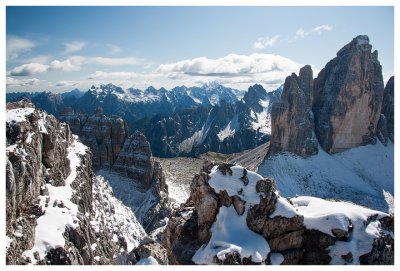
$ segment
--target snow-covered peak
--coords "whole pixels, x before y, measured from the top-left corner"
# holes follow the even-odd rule
[[[366,35],[360,35],[355,38],[357,42],[357,45],[360,45],[369,44],[369,37]]]
[[[213,82],[208,82],[202,85],[201,88],[208,90],[213,89],[218,89],[222,87],[223,88],[225,87],[221,85],[221,84],[216,81],[211,81]]]

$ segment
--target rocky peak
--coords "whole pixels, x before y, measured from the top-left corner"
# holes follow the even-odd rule
[[[151,150],[150,145],[143,134],[139,131],[135,131],[125,142],[120,152],[116,161],[112,167],[112,169],[122,175],[130,178],[137,183],[142,185],[144,188],[148,189],[151,185],[153,181],[153,167]]]
[[[269,154],[274,154],[283,151],[291,152],[302,156],[306,156],[318,153],[318,143],[314,134],[314,120],[311,108],[312,94],[312,71],[310,66],[305,66],[300,71],[299,77],[294,73],[286,78],[283,89],[280,102],[273,103],[272,107],[271,118],[272,122],[271,139]]]
[[[306,103],[309,107],[312,103],[313,87],[313,79],[314,81],[312,69],[310,65],[306,65],[300,69],[298,81],[299,86],[303,91],[306,99]]]
[[[243,101],[253,109],[257,112],[259,112],[263,111],[263,108],[258,101],[268,99],[266,90],[260,85],[259,84],[255,84],[255,85],[249,87],[248,91],[244,94]]]
[[[372,46],[369,42],[369,37],[366,35],[360,35],[356,37],[352,39],[352,41],[339,50],[337,54],[338,57],[343,56],[352,52],[356,50],[368,51],[370,52],[372,48]]]
[[[340,50],[335,58],[330,61],[318,75],[314,82],[313,110],[315,119],[315,130],[319,143],[324,150],[330,153],[339,152],[351,148],[372,143],[375,137],[377,124],[380,117],[383,94],[383,87],[382,68],[377,58],[378,56],[377,52],[371,52],[372,47],[367,36],[358,36]]]

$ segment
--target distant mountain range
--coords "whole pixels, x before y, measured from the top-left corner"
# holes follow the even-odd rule
[[[124,89],[112,84],[101,85],[97,87],[93,86],[87,91],[83,92],[76,89],[62,94],[55,94],[50,92],[32,93],[7,93],[7,102],[13,102],[25,97],[30,99],[37,107],[46,111],[65,121],[64,114],[68,114],[68,119],[87,119],[95,113],[98,108],[102,108],[104,116],[117,116],[123,118],[126,122],[130,131],[139,130],[145,134],[151,144],[153,154],[162,157],[173,157],[181,155],[190,156],[195,156],[208,151],[227,153],[237,152],[256,147],[269,140],[271,125],[270,115],[272,102],[279,101],[282,87],[272,92],[267,93],[261,85],[254,85],[246,92],[226,87],[217,83],[211,83],[198,87],[191,87],[181,86],[168,90],[164,88],[157,89],[152,87],[142,90],[132,88]],[[69,123],[73,132],[79,135],[86,124],[84,120],[79,122],[78,128],[74,123]],[[76,118],[72,117],[76,113]]]
[[[58,117],[65,107],[71,107],[76,111],[83,112],[89,114],[93,113],[98,107],[102,107],[105,115],[117,115],[124,118],[129,123],[147,117],[151,117],[157,115],[169,115],[180,110],[197,106],[209,106],[218,105],[223,101],[230,103],[234,103],[240,99],[244,95],[243,91],[228,88],[216,83],[211,83],[198,87],[188,87],[184,86],[176,87],[170,90],[163,88],[157,89],[151,86],[144,90],[132,88],[124,89],[112,84],[103,84],[98,87],[92,86],[87,92],[82,92],[76,89],[62,94],[55,94],[50,92],[32,93],[25,92],[17,93],[7,93],[6,98],[7,102],[11,102],[19,100],[24,97],[28,98],[38,107]]]
[[[265,89],[260,85],[256,85],[250,87],[241,100],[234,103],[230,103],[223,101],[218,105],[210,107],[195,107],[183,110],[168,116],[157,116],[147,120],[135,124],[134,127],[142,131],[151,144],[154,155],[162,157],[189,156],[197,156],[208,151],[224,153],[232,153],[254,148],[268,141],[270,137],[271,129],[271,121],[270,116],[272,103],[279,101],[282,90],[282,86],[274,91],[267,93]]]

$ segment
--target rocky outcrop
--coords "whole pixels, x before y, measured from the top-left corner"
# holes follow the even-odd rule
[[[143,134],[136,130],[125,142],[120,152],[116,161],[112,167],[112,170],[135,181],[136,182],[141,184],[144,188],[148,189],[153,181],[153,167],[152,156],[151,152],[150,145]]]
[[[82,113],[75,113],[72,108],[65,108],[60,115],[60,120],[65,122],[70,125],[71,129],[74,134],[77,134],[85,145],[89,146],[93,154],[93,165],[96,170],[102,167],[109,168],[114,164],[127,138],[129,133],[127,123],[122,118],[113,116],[109,117],[104,115],[102,110],[99,106],[96,110],[94,115],[89,116]]]
[[[377,129],[377,135],[381,142],[386,145],[389,138],[394,143],[394,75],[388,81],[384,90],[384,93],[380,118],[378,122]]]
[[[119,153],[117,159],[111,168],[111,170],[121,176],[129,179],[140,192],[147,193],[140,205],[133,208],[141,209],[146,214],[139,217],[144,228],[149,234],[158,228],[165,226],[165,218],[169,215],[170,211],[168,189],[164,172],[159,162],[154,160],[152,156],[150,145],[145,136],[140,131],[135,131],[125,142],[123,147]]]
[[[299,77],[294,74],[286,78],[280,103],[274,103],[272,107],[271,118],[272,122],[271,139],[269,153],[274,154],[283,151],[291,152],[304,157],[318,153],[318,144],[314,132],[314,117],[311,109],[313,97],[313,76],[311,67],[307,65],[300,69]]]
[[[19,102],[7,104],[6,125],[7,144],[6,151],[6,236],[7,241],[6,260],[7,264],[104,264],[115,263],[123,254],[127,254],[127,241],[139,243],[145,232],[139,228],[136,236],[132,230],[128,235],[122,229],[138,227],[134,222],[134,215],[126,210],[124,220],[117,219],[115,209],[122,205],[116,202],[106,184],[98,182],[93,176],[91,154],[87,147],[78,141],[77,137],[72,135],[68,125],[59,122],[54,117],[34,108],[30,101],[24,100]],[[97,219],[100,213],[110,219]],[[107,194],[107,199],[103,198]]]
[[[315,132],[321,146],[327,153],[336,153],[351,148],[372,143],[376,134],[376,128],[380,117],[384,90],[382,74],[382,68],[378,59],[378,51],[371,52],[372,47],[367,36],[358,36],[345,46],[338,52],[336,57],[330,61],[320,72],[314,82],[313,105],[313,111],[315,119]]]
[[[158,264],[163,265],[167,265],[169,264],[167,256],[167,252],[165,248],[161,245],[153,240],[148,238],[147,238],[142,241],[138,247],[131,252],[130,257],[133,264],[137,264],[139,261],[144,260],[150,257],[154,258],[157,262]]]
[[[282,198],[276,189],[274,180],[262,177],[241,167],[228,164],[215,165],[207,162],[202,172],[194,177],[191,188],[191,195],[187,202],[172,214],[162,239],[162,245],[167,249],[169,264],[188,264],[199,263],[222,264],[351,264],[359,263],[380,264],[394,264],[393,218],[385,214],[348,203],[332,202],[310,197],[301,197],[289,199]],[[256,257],[249,256],[249,251],[260,245],[261,239],[268,244],[263,250],[257,250]],[[240,225],[243,217],[247,228],[260,236],[258,238],[251,235]],[[234,203],[239,198],[246,210],[243,212],[234,207]],[[371,239],[370,252],[364,253],[366,244],[358,245]],[[230,216],[223,218],[231,207],[234,211]],[[250,247],[241,247],[249,244],[248,238],[253,238]],[[375,226],[379,226],[374,233],[368,232]],[[277,263],[277,255],[283,258]],[[230,232],[231,224],[233,228],[235,232]]]

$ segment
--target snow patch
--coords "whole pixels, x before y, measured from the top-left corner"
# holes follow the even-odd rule
[[[275,210],[270,216],[272,218],[279,216],[284,217],[290,218],[296,216],[297,214],[296,210],[290,202],[285,198],[279,196],[276,203]]]
[[[136,264],[137,265],[159,265],[159,264],[155,258],[151,256],[148,256],[150,257],[140,259]]]
[[[332,236],[332,229],[340,229],[348,232],[349,222],[354,226],[349,241],[337,241],[334,245],[330,247],[331,264],[345,264],[344,260],[341,256],[351,252],[354,259],[353,264],[359,264],[359,257],[364,254],[370,252],[372,248],[373,240],[380,236],[380,224],[379,219],[388,215],[382,212],[376,211],[347,202],[335,202],[313,197],[302,196],[291,199],[293,203],[298,209],[298,213],[304,216],[304,224],[307,229],[314,229]],[[371,217],[376,215],[376,219],[372,219],[368,224],[367,220]]]
[[[274,265],[280,265],[284,260],[284,256],[280,253],[271,253],[271,264]]]
[[[269,99],[267,100],[260,100],[259,103],[263,108],[263,111],[259,112],[260,113],[254,112],[252,109],[250,115],[253,120],[251,123],[253,130],[258,131],[263,134],[271,134],[271,115],[268,110],[269,104],[270,103]]]
[[[15,109],[11,109],[6,111],[6,122],[10,123],[13,122],[17,123],[25,121],[27,116],[31,115],[35,110],[35,108],[19,108]]]
[[[204,141],[208,134],[214,119],[210,120],[210,115],[211,111],[210,111],[206,122],[199,131],[197,131],[190,137],[184,140],[179,144],[178,148],[180,152],[184,152],[188,153],[192,150],[194,146],[196,146],[200,145]]]
[[[10,249],[11,244],[13,241],[13,239],[6,235],[6,251],[8,251],[9,247]]]
[[[246,220],[246,213],[241,216],[237,214],[233,206],[228,207],[222,206],[219,211],[216,220],[210,230],[212,234],[211,238],[207,245],[203,245],[195,254],[192,259],[196,264],[214,264],[214,256],[216,255],[218,259],[223,261],[228,253],[236,252],[240,254],[242,259],[245,257],[251,257],[252,261],[259,263],[265,260],[270,250],[268,243],[262,236],[252,231],[247,227]]]
[[[224,260],[228,253],[236,252],[240,254],[242,259],[245,257],[251,257],[252,261],[259,263],[265,260],[270,250],[268,243],[262,236],[250,230],[247,225],[246,219],[248,211],[252,204],[257,204],[260,199],[260,194],[256,192],[256,182],[264,178],[256,173],[247,171],[248,184],[246,186],[240,178],[243,176],[244,168],[239,166],[231,166],[232,176],[224,175],[219,171],[217,165],[211,170],[209,184],[218,193],[225,190],[229,196],[238,195],[245,203],[245,211],[243,215],[238,215],[233,206],[227,207],[224,206],[220,207],[216,220],[210,230],[212,234],[211,238],[207,245],[203,245],[195,254],[192,259],[197,264],[214,264],[214,256],[217,256],[219,260]],[[241,191],[240,195],[237,194]]]
[[[225,137],[226,138],[232,137],[235,133],[237,128],[238,129],[239,129],[238,116],[235,116],[228,124],[224,129],[220,131],[217,135],[220,142],[224,141]]]

